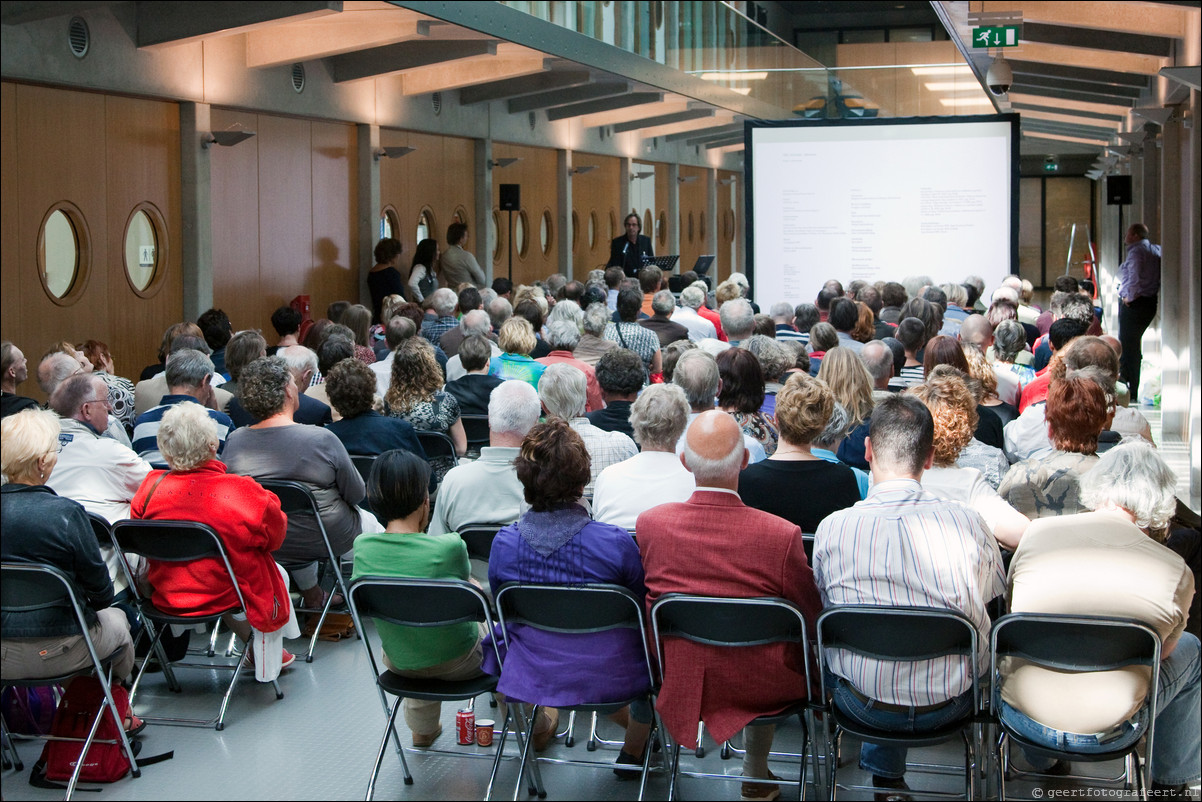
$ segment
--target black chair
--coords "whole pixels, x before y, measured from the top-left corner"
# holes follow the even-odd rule
[[[352,613],[359,629],[364,618],[410,627],[441,627],[466,622],[484,623],[491,632],[493,621],[487,599],[479,588],[465,581],[372,576],[363,576],[351,583],[349,596]],[[387,722],[370,778],[366,798],[372,798],[389,737],[394,738],[407,786],[414,783],[394,724],[405,697],[443,702],[472,700],[482,694],[495,692],[498,678],[488,675],[466,680],[451,680],[407,678],[380,668],[369,637],[364,635],[363,640]],[[490,799],[508,732],[508,710],[500,728],[490,779],[484,799]],[[519,747],[524,742],[519,717],[515,717]],[[396,697],[390,709],[385,696],[386,692]],[[471,752],[459,751],[444,753],[471,757]],[[501,659],[494,643],[494,653],[500,665]]]
[[[483,447],[489,446],[490,434],[488,416],[484,415],[461,414],[460,418],[465,431],[468,453],[478,455]]]
[[[282,510],[289,517],[295,514],[311,516],[315,519],[327,551],[326,565],[333,577],[333,587],[320,611],[297,606],[295,610],[306,612],[320,612],[320,619],[314,627],[306,657],[306,662],[313,662],[314,652],[322,627],[332,608],[335,597],[340,591],[344,600],[350,599],[339,556],[335,554],[321,517],[318,504],[311,490],[299,482],[284,480],[259,480],[260,486],[278,496]]]
[[[122,565],[141,617],[151,635],[151,647],[138,670],[130,694],[132,703],[152,656],[158,659],[170,689],[176,693],[181,690],[174,673],[174,668],[197,668],[209,670],[229,670],[232,675],[226,689],[217,715],[210,719],[195,719],[142,716],[145,721],[188,726],[214,726],[217,731],[224,730],[224,718],[242,667],[249,660],[250,646],[246,645],[240,658],[234,664],[181,662],[171,663],[159,645],[165,629],[171,625],[192,626],[205,623],[215,626],[225,614],[236,614],[245,612],[245,601],[224,545],[214,530],[205,524],[189,521],[147,520],[121,520],[112,525],[112,538],[122,556]],[[203,560],[213,560],[221,563],[239,603],[219,612],[192,615],[169,613],[157,608],[150,598],[140,594],[127,555],[164,562],[187,563]],[[277,681],[272,681],[277,700],[284,697]]]
[[[655,688],[643,617],[643,602],[625,587],[611,584],[563,585],[533,585],[511,582],[496,590],[496,603],[503,634],[508,644],[511,626],[518,624],[549,632],[580,635],[619,629],[637,630],[642,646],[649,687]],[[571,711],[605,715],[621,710],[633,702],[644,698],[651,707],[653,692],[649,690],[645,695],[619,700],[598,700],[566,708]],[[653,719],[640,775],[639,800],[644,796],[655,734],[658,729]],[[535,757],[532,762],[535,766],[539,761],[595,768],[612,768],[614,764]],[[529,740],[522,755],[523,766],[531,760]],[[528,731],[537,717],[540,705],[536,705],[527,726]],[[596,655],[581,653],[581,660],[594,660]]]
[[[452,440],[448,434],[442,432],[423,430],[414,430],[417,437],[425,452],[428,461],[432,461],[437,458],[449,458],[454,466],[458,464],[458,457]]]
[[[371,471],[376,461],[376,455],[368,455],[350,454],[350,459],[366,485],[369,479]],[[374,513],[371,508],[366,495],[358,504],[360,508]]]
[[[89,654],[91,664],[77,671],[58,676],[30,678],[3,678],[3,686],[26,687],[61,684],[75,677],[94,673],[103,689],[105,699],[92,722],[88,737],[82,740],[81,758],[85,758],[93,743],[117,743],[130,761],[132,777],[141,777],[141,772],[111,692],[112,655],[100,657],[90,636],[84,608],[77,595],[72,580],[57,568],[42,564],[4,562],[0,567],[0,607],[4,614],[30,612],[53,608],[67,608],[71,610]],[[107,712],[111,715],[120,735],[120,741],[97,740],[96,736],[102,716]],[[85,760],[80,758],[68,783],[65,799],[70,800],[76,788]],[[7,742],[9,736],[5,725],[2,736]],[[22,770],[23,766],[16,757],[16,770]]]
[[[1122,618],[1024,613],[1013,613],[995,621],[990,639],[993,710],[1002,730],[997,743],[999,768],[999,793],[1004,800],[1009,751],[1007,745],[1018,745],[1029,753],[1054,759],[1089,762],[1125,759],[1126,777],[1141,796],[1146,794],[1148,784],[1145,770],[1152,765],[1155,727],[1151,722],[1157,708],[1158,684],[1161,656],[1161,641],[1156,631],[1142,622]],[[1148,695],[1141,709],[1148,718],[1143,767],[1138,758],[1139,739],[1128,746],[1101,753],[1083,753],[1069,748],[1058,750],[1034,743],[1022,736],[997,714],[1003,681],[998,662],[1005,658],[1022,660],[1062,673],[1086,673],[1114,670],[1129,666],[1147,666],[1150,672]]]
[[[667,676],[673,667],[665,661],[664,639],[681,638],[698,643],[729,648],[741,648],[776,643],[798,643],[804,645],[805,688],[799,688],[797,701],[778,714],[756,717],[749,725],[781,724],[797,716],[804,730],[799,780],[770,780],[799,788],[799,798],[804,790],[806,771],[805,755],[808,744],[816,779],[820,777],[817,745],[811,734],[815,729],[813,718],[814,705],[807,699],[810,685],[810,664],[805,620],[800,610],[786,599],[774,597],[742,598],[727,598],[674,594],[667,594],[656,601],[650,612],[661,676]],[[669,781],[669,799],[674,799],[678,776],[729,781],[754,779],[722,774],[680,771],[680,744],[673,747],[672,768]],[[698,747],[702,743],[699,730]]]
[[[458,533],[465,543],[467,547],[469,557],[488,563],[491,552],[492,543],[500,529],[510,525],[507,523],[475,523],[462,526],[458,528]]]
[[[98,543],[102,547],[111,547],[113,544],[109,522],[102,516],[94,512],[88,512],[87,515]]]
[[[834,704],[827,705],[827,713],[834,726],[833,746],[827,749],[831,798],[837,789],[838,752],[842,734],[846,732],[862,742],[904,748],[934,746],[962,736],[965,749],[965,799],[973,799],[977,772],[976,756],[981,705],[977,666],[978,634],[971,621],[957,611],[924,607],[846,605],[832,607],[823,612],[816,624],[820,668],[825,668],[829,651],[837,649],[882,662],[912,662],[951,656],[968,660],[974,704],[968,715],[939,729],[921,733],[905,733],[868,727],[846,715]],[[947,798],[953,794],[921,791],[914,796]],[[822,670],[823,699],[829,699],[831,690],[826,687],[826,673]],[[871,787],[842,786],[850,789],[875,790]]]

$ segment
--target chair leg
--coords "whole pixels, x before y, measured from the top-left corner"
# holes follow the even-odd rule
[[[216,620],[213,624],[208,646],[206,653],[206,656],[210,658],[214,657],[216,652],[216,645],[221,626],[220,620]]]
[[[520,705],[510,705],[516,707],[515,723],[522,746],[518,780],[515,785],[513,797],[514,802],[518,802],[526,770],[530,771],[532,783],[528,790],[531,795],[541,794],[540,798],[545,796],[537,766],[537,759],[531,761],[531,757],[534,723],[538,718],[539,706],[535,706],[528,720]]]
[[[644,798],[648,778],[653,747],[658,730],[654,716],[652,724],[644,750],[642,771],[637,799],[641,802]]]
[[[699,720],[696,743],[695,756],[699,759],[703,758],[705,754],[704,739],[704,722]]]
[[[310,640],[309,648],[305,658],[307,663],[313,662],[315,648],[323,625],[330,612],[335,592],[331,591],[323,606],[321,613]],[[341,577],[339,570],[335,589],[336,591],[341,586]]]
[[[370,802],[374,794],[374,789],[381,767],[383,758],[391,732],[395,733],[395,721],[401,705],[402,699],[398,696],[391,709],[373,767],[372,773],[370,777],[366,795],[366,801]],[[400,750],[400,758],[404,776],[404,783],[412,786],[413,780],[405,759],[403,750]]]
[[[672,765],[669,778],[668,800],[671,802],[676,798],[675,794],[678,780],[679,765],[681,748],[679,744],[675,744],[672,748]]]
[[[503,755],[509,728],[510,716],[509,706],[507,705],[500,730],[500,736],[497,742],[497,751],[493,763],[488,784],[484,798],[485,802],[490,802],[501,760]],[[522,742],[519,738],[519,744]]]
[[[0,743],[2,741],[3,751],[11,755],[10,763],[13,769],[18,772],[23,771],[24,767],[23,763],[8,730],[2,716],[0,716]]]
[[[224,717],[235,686],[242,672],[243,665],[248,662],[251,649],[251,644],[246,644],[240,659],[233,672],[233,675],[222,700],[219,710],[219,714],[215,723],[216,731],[222,731],[224,728]],[[278,684],[276,684],[277,699],[283,695],[280,692]]]

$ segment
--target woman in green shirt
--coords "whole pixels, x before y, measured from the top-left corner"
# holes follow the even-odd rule
[[[380,576],[469,580],[469,562],[465,544],[455,532],[434,536],[424,533],[430,517],[428,487],[430,468],[426,461],[408,451],[392,450],[378,456],[366,486],[371,509],[387,524],[383,533],[366,533],[356,538],[353,580],[363,576]],[[406,677],[458,680],[480,676],[482,628],[470,622],[443,627],[406,627],[375,620],[383,647],[384,661],[389,670]],[[416,747],[429,747],[441,732],[439,702],[405,698],[402,707]]]

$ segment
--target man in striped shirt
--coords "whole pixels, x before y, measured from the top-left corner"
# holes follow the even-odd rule
[[[835,649],[828,656],[826,670],[834,675],[834,701],[845,714],[869,726],[916,733],[942,727],[972,712],[971,672],[987,673],[990,620],[985,605],[1005,592],[1005,576],[998,547],[979,515],[961,503],[943,500],[923,490],[919,481],[933,459],[933,422],[929,411],[913,397],[897,394],[878,403],[873,413],[866,451],[874,482],[865,500],[826,518],[817,529],[813,560],[814,574],[825,607],[849,604],[934,607],[962,613],[976,626],[980,637],[977,665],[969,667],[963,658],[947,657],[909,663],[882,662]],[[861,747],[860,768],[872,772],[875,787],[904,789],[906,749],[865,744]]]

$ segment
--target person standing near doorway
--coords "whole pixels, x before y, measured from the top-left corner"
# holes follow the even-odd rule
[[[1119,338],[1122,348],[1120,371],[1133,396],[1138,398],[1142,353],[1141,343],[1143,335],[1156,315],[1161,276],[1161,246],[1151,243],[1147,226],[1142,223],[1134,223],[1127,231],[1125,241],[1127,248],[1126,256],[1119,269]]]

